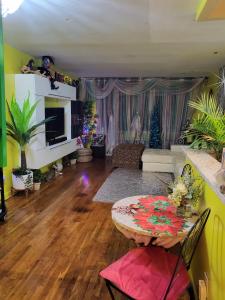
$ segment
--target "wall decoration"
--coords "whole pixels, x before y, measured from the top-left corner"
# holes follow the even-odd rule
[[[55,81],[56,81],[67,84],[74,87],[78,88],[79,84],[79,80],[74,80],[69,76],[56,71],[54,67],[54,60],[51,56],[45,55],[47,56],[42,56],[42,65],[40,66],[36,66],[35,63],[34,59],[30,59],[27,63],[27,64],[21,67],[21,73],[26,74],[35,74],[46,77],[49,79],[51,85],[51,89],[53,89],[54,90],[60,88],[55,85]]]
[[[37,72],[37,68],[34,67],[34,60],[32,59],[30,59],[26,65],[22,66],[21,71],[22,73],[27,74],[31,73],[35,73],[36,70]],[[37,73],[40,75],[40,74],[39,70]]]
[[[53,90],[60,88],[56,86],[55,85],[55,71],[53,70],[54,62],[53,58],[50,56],[42,56],[42,66],[40,67],[38,67],[38,69],[42,75],[48,78],[50,82],[52,91]]]

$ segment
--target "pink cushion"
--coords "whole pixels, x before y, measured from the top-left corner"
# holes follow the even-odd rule
[[[142,247],[140,248],[135,248],[100,272],[100,276],[111,281],[116,286],[132,298],[139,300],[162,300],[164,296],[177,260],[177,256],[165,251],[162,247]],[[182,263],[174,280],[168,296],[167,295],[167,300],[175,300],[179,297],[189,284],[189,277],[185,267]]]

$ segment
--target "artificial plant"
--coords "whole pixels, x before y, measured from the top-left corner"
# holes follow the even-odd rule
[[[27,145],[34,136],[38,134],[37,129],[42,125],[49,121],[54,119],[54,117],[47,118],[36,124],[32,124],[31,120],[34,112],[38,104],[38,101],[32,105],[30,104],[29,95],[24,101],[21,108],[13,95],[10,103],[7,102],[7,105],[11,122],[6,122],[7,128],[7,135],[13,139],[19,144],[21,153],[21,163],[20,174],[26,174],[27,167],[25,150]]]
[[[93,141],[93,134],[95,133],[96,127],[96,114],[95,116],[93,112],[94,110],[94,101],[86,101],[84,104],[83,111],[84,109],[84,115],[83,132],[82,139],[83,145],[86,147],[91,145]]]
[[[150,138],[149,147],[152,148],[156,149],[161,148],[161,142],[160,117],[160,109],[158,103],[157,103],[154,108],[152,115],[152,117],[150,127]]]
[[[216,98],[212,95],[204,93],[194,101],[189,101],[189,106],[197,110],[198,113],[194,116],[190,125],[188,129],[185,133],[185,136],[190,136],[194,139],[191,145],[192,148],[202,149],[213,150],[215,154],[217,160],[221,160],[222,151],[225,146],[225,117],[223,109],[218,105]]]

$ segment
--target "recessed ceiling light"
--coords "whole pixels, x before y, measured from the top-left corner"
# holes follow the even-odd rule
[[[218,51],[214,51],[213,54],[218,54]]]

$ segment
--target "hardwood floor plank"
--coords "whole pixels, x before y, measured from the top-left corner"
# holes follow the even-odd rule
[[[0,225],[0,300],[52,299],[77,300],[106,300],[110,298],[102,280],[98,275],[100,270],[125,253],[129,248],[133,247],[133,243],[125,239],[115,228],[111,219],[111,204],[92,202],[92,198],[111,171],[111,164],[101,159],[88,163],[81,163],[65,169],[62,176],[57,177],[54,181],[45,184],[40,191],[31,194],[26,198],[22,195],[17,195],[7,201],[8,213],[6,224]]]

